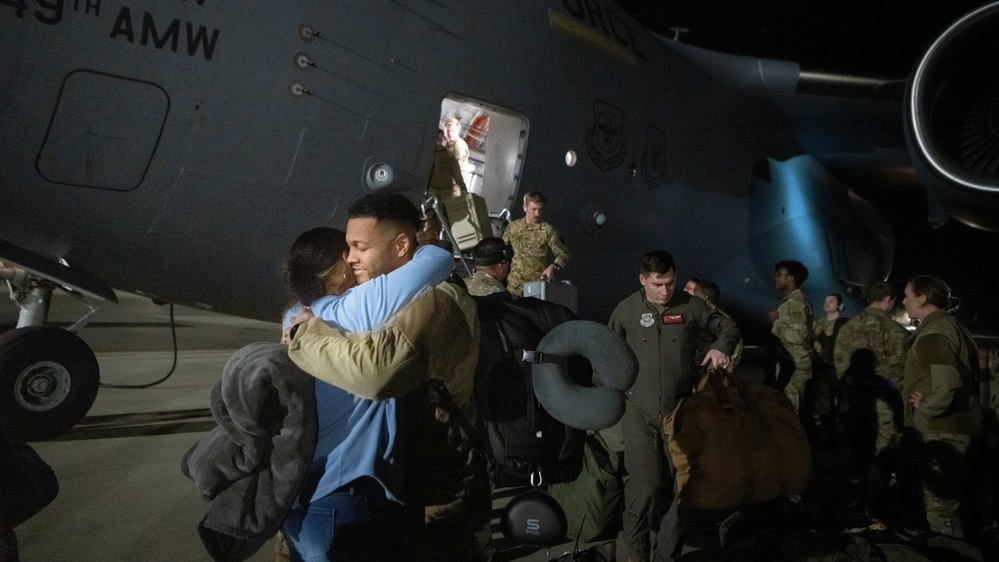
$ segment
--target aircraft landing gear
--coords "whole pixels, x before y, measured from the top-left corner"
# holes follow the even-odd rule
[[[54,327],[33,326],[13,330],[0,335],[0,424],[19,439],[27,441],[47,438],[63,434],[84,417],[96,398],[99,385],[99,365],[93,353],[83,340],[69,331]]]
[[[77,335],[65,329],[44,325],[54,285],[44,280],[29,275],[8,280],[12,298],[21,309],[17,328],[0,334],[0,428],[25,442],[62,435],[83,418],[95,400],[99,386],[99,365],[90,347]],[[88,305],[90,312],[69,330],[79,327],[97,309]]]

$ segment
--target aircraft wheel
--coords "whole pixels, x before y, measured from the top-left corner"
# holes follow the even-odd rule
[[[99,366],[94,354],[86,343],[76,335],[63,329],[42,326],[16,329],[0,335],[0,426],[19,439],[27,441],[49,438],[63,434],[83,418],[95,400],[99,385]]]

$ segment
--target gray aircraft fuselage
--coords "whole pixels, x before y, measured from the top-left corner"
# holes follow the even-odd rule
[[[723,288],[723,308],[761,323],[779,300],[772,285],[776,260],[799,259],[812,271],[804,289],[814,298],[885,278],[891,268],[892,240],[882,218],[805,153],[841,154],[903,151],[900,106],[895,102],[835,100],[815,111],[820,99],[795,93],[798,65],[709,52],[653,36],[611,3],[577,0],[542,2],[223,2],[219,0],[32,2],[0,6],[0,240],[89,273],[113,288],[248,317],[277,320],[287,300],[280,273],[282,260],[298,233],[317,225],[345,226],[349,203],[382,183],[420,202],[429,176],[443,98],[466,99],[522,116],[522,152],[515,155],[517,189],[489,211],[507,207],[520,217],[520,196],[532,189],[547,194],[546,219],[558,228],[573,254],[563,277],[578,283],[581,317],[603,321],[616,303],[638,287],[637,257],[654,248],[675,254],[680,282],[693,275],[711,278]]]

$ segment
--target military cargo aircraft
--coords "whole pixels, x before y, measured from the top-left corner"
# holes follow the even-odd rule
[[[43,323],[51,291],[62,288],[91,301],[115,301],[115,289],[250,318],[278,320],[286,301],[279,266],[296,235],[319,224],[344,227],[348,204],[370,190],[398,190],[420,203],[430,172],[437,132],[446,117],[458,116],[472,150],[472,191],[484,196],[497,231],[529,189],[548,194],[547,219],[559,228],[573,254],[564,275],[578,286],[580,317],[604,321],[615,303],[636,288],[636,257],[655,247],[673,251],[681,270],[725,281],[725,304],[750,335],[775,300],[772,282],[775,261],[796,258],[809,266],[811,292],[852,292],[890,274],[895,237],[882,214],[839,178],[923,183],[938,212],[983,229],[999,230],[999,197],[995,55],[999,4],[983,7],[954,22],[929,49],[906,82],[804,72],[797,63],[722,54],[652,34],[613,3],[590,0],[506,3],[478,0],[455,3],[407,0],[369,2],[170,0],[13,0],[0,3],[0,260],[12,271],[10,288],[22,307],[22,326],[0,336],[0,421],[27,438],[54,435],[69,428],[85,414],[98,390],[99,372],[93,354],[76,335]]]

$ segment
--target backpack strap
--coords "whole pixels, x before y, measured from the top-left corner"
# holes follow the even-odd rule
[[[470,440],[481,446],[481,441],[478,433],[471,422],[454,400],[451,394],[442,380],[435,378],[430,378],[428,384],[431,389],[438,394],[444,407],[458,424],[461,429],[466,433]]]
[[[564,356],[533,350],[524,350],[522,356],[521,361],[533,364],[546,363],[558,364],[559,365],[566,366],[568,362],[568,358]]]
[[[564,356],[532,350],[524,349],[520,360],[529,364],[550,363],[566,366],[569,359]],[[498,335],[503,347],[504,354],[511,355],[514,348],[511,342],[511,339],[500,321],[496,321],[493,325]],[[551,328],[550,324],[547,328],[538,323],[538,318],[532,318],[532,323],[546,334]],[[509,307],[513,310],[517,310],[519,314],[529,317],[523,310],[515,307]],[[546,316],[544,319],[548,320]]]

